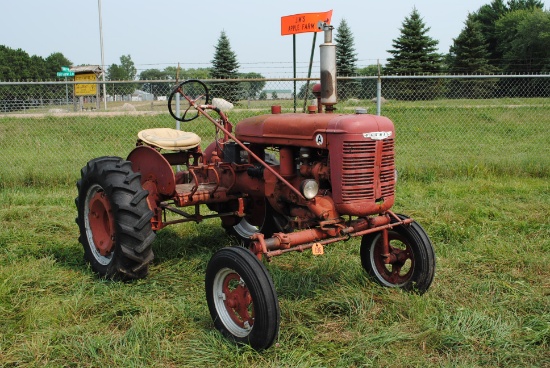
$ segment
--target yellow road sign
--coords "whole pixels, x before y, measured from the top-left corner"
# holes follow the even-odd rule
[[[97,84],[75,84],[75,96],[82,96],[97,95]],[[92,73],[87,73],[83,74],[76,74],[74,78],[75,81],[96,81],[97,79],[96,74]]]

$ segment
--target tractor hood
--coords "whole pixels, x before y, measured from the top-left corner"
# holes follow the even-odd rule
[[[342,114],[308,114],[290,113],[288,114],[271,114],[252,117],[240,121],[236,126],[235,134],[238,139],[245,142],[268,145],[284,145],[320,148],[324,149],[328,148],[329,141],[326,135],[341,134],[362,134],[365,140],[379,140],[395,136],[394,125],[387,117],[365,114],[346,115]]]

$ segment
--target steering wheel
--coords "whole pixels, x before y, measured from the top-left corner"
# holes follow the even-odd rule
[[[209,94],[207,86],[202,82],[198,80],[190,79],[179,84],[171,93],[168,100],[168,109],[172,117],[178,121],[187,122],[196,119],[199,115],[199,111],[194,108],[192,104],[205,105],[209,104]],[[177,105],[177,95],[179,95],[179,111]]]

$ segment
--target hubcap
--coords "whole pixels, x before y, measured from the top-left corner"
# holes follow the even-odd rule
[[[111,205],[103,190],[98,184],[90,188],[88,192],[85,211],[85,220],[86,232],[91,251],[98,262],[104,265],[108,264],[112,257],[112,253],[115,243],[115,228]]]
[[[388,235],[389,247],[389,259],[383,255],[383,243],[380,235],[375,239],[375,243],[371,248],[370,256],[371,262],[374,266],[374,270],[380,280],[387,286],[400,286],[406,283],[412,275],[414,268],[414,256],[410,246],[403,237],[398,234],[390,231]]]
[[[234,335],[240,337],[244,337],[248,335],[253,327],[254,321],[254,310],[252,298],[249,289],[243,280],[235,271],[228,268],[224,268],[218,272],[214,280],[213,289],[215,307],[220,319],[229,331]]]

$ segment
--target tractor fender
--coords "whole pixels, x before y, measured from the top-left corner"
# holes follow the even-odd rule
[[[175,194],[176,182],[174,172],[171,166],[164,156],[156,150],[147,146],[138,146],[128,155],[127,160],[132,162],[132,170],[137,173],[141,173],[141,183],[143,187],[151,188],[156,187],[157,193],[163,196],[171,197]],[[154,183],[154,187],[150,185]],[[150,193],[150,195],[154,195],[154,193]]]

